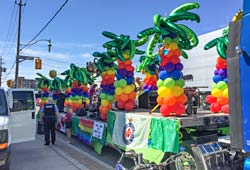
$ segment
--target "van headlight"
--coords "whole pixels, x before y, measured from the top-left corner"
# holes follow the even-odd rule
[[[0,130],[0,150],[3,150],[7,148],[8,146],[8,130],[6,129],[2,130]]]

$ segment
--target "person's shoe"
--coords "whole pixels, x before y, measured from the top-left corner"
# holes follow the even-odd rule
[[[55,142],[51,142],[53,146],[54,144],[55,146]]]
[[[43,144],[47,146],[50,144],[48,143]]]

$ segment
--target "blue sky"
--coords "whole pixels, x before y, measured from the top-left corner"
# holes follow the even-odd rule
[[[85,65],[86,61],[92,60],[92,53],[95,51],[103,52],[102,44],[108,40],[101,35],[101,31],[110,31],[119,34],[127,34],[134,38],[138,32],[153,25],[153,14],[159,14],[163,15],[167,14],[176,7],[182,4],[191,1],[185,0],[122,0],[92,0],[88,1],[84,0],[70,0],[64,8],[53,21],[37,39],[46,39],[50,38],[52,42],[52,49],[51,53],[47,53],[47,42],[40,42],[26,49],[23,53],[24,55],[39,56],[43,61],[43,70],[34,70],[34,66],[33,61],[26,61],[20,64],[20,68],[19,75],[28,78],[36,78],[35,72],[39,72],[48,75],[49,70],[54,69],[59,73],[69,68],[70,63],[75,63],[81,66]],[[184,22],[189,26],[199,35],[219,29],[227,26],[234,14],[240,9],[242,9],[242,4],[243,0],[202,0],[197,1],[200,5],[200,9],[194,11],[200,15],[201,20],[200,24],[188,22]],[[4,72],[3,76],[3,80],[14,78],[14,69],[10,70],[15,59],[17,20],[14,24],[14,20],[17,15],[17,5],[14,7],[14,0],[2,0],[0,8],[0,20],[1,24],[0,31],[0,56],[3,56],[8,75]],[[21,44],[24,44],[31,40],[45,24],[54,14],[65,0],[23,0],[26,4],[22,17],[21,40]],[[9,39],[7,35],[13,7],[14,9],[13,22],[13,29],[10,29]],[[134,60],[136,65],[138,56]]]

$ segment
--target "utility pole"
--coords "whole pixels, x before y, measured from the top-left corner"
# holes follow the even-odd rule
[[[16,2],[16,3],[19,7],[18,23],[18,29],[17,42],[16,57],[16,63],[15,78],[15,88],[18,88],[18,81],[19,65],[19,60],[20,46],[21,26],[21,13],[22,15],[21,11],[22,13],[21,9],[22,11],[22,6],[25,6],[25,4],[22,4],[22,0],[19,0],[19,3]]]
[[[2,73],[3,69],[2,64],[3,66],[2,56],[0,56],[0,85],[1,87],[2,79]]]

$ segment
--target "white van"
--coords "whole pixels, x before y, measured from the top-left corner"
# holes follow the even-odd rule
[[[0,87],[0,170],[9,170],[10,161],[9,156],[11,152],[11,144],[33,140],[35,139],[35,110],[36,112],[34,90],[30,89],[10,89],[6,91]]]

